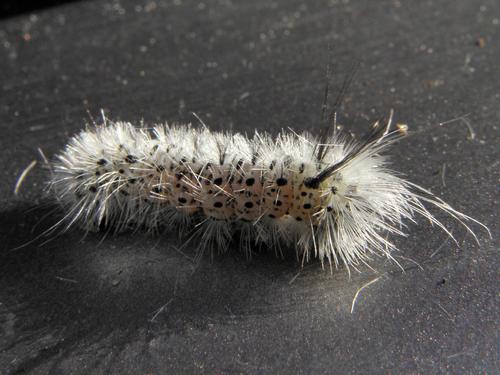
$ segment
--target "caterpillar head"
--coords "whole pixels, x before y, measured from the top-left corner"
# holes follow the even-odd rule
[[[305,259],[309,257],[310,250],[307,246],[312,243],[315,255],[336,265],[340,263],[355,267],[361,263],[365,263],[374,255],[384,256],[392,259],[391,252],[397,248],[389,241],[389,234],[404,235],[405,219],[414,220],[414,215],[419,214],[433,224],[439,227],[452,238],[452,234],[429,212],[424,203],[438,208],[457,220],[477,239],[476,235],[465,222],[471,221],[488,229],[478,221],[457,211],[427,190],[411,182],[401,178],[387,167],[387,160],[382,152],[386,147],[406,134],[408,128],[404,125],[397,126],[395,130],[390,130],[392,114],[386,126],[376,123],[370,132],[360,141],[353,141],[344,144],[341,157],[336,156],[315,175],[304,179],[303,184],[305,188],[315,191],[321,198],[308,239],[301,239],[305,252]],[[335,143],[335,138],[329,143]]]
[[[333,155],[316,175],[304,179],[303,184],[306,189],[314,191],[320,198],[317,211],[314,215],[315,228],[311,233],[315,251],[321,259],[326,258],[331,262],[355,265],[366,260],[372,253],[387,254],[394,246],[383,237],[384,232],[401,234],[401,224],[403,219],[412,217],[413,210],[420,204],[414,193],[409,190],[406,181],[396,176],[386,166],[386,157],[380,153],[387,146],[405,134],[406,128],[402,129],[390,130],[391,120],[384,126],[376,123],[369,134],[359,141],[352,141],[345,144],[341,155]],[[327,159],[329,153],[324,153]]]

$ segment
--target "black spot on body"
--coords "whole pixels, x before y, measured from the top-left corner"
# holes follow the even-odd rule
[[[257,160],[257,154],[254,153],[251,160],[251,164],[254,165],[256,164]]]
[[[273,218],[273,219],[277,217],[276,216],[272,214],[269,214],[268,217]]]
[[[223,207],[223,203],[221,202],[216,202],[212,205],[217,208],[221,208]]]
[[[287,184],[288,182],[286,178],[281,177],[276,180],[276,184],[279,186],[283,186]]]
[[[98,165],[102,166],[108,163],[107,162],[105,159],[102,158],[98,160],[97,163]]]
[[[313,177],[309,177],[304,179],[303,184],[308,188],[314,189],[318,189],[321,181],[317,178]]]
[[[251,208],[253,207],[253,203],[249,201],[246,201],[248,202],[244,202],[246,203],[244,204],[246,208]]]
[[[217,177],[219,178],[214,179],[213,183],[216,185],[220,186],[221,185],[223,180],[222,177]]]
[[[188,201],[187,200],[185,197],[179,197],[178,200],[179,203],[184,204]]]
[[[330,206],[327,206],[326,208],[328,213],[329,212],[330,212],[334,209]]]
[[[133,155],[130,154],[126,156],[125,159],[126,162],[131,164],[136,163],[138,159]]]
[[[310,209],[312,207],[311,204],[307,203],[303,205],[303,208],[306,209]]]
[[[273,203],[278,206],[282,206],[282,201],[278,200],[277,200]]]
[[[89,189],[89,191],[94,193],[97,192],[97,188],[94,186],[90,186]]]
[[[126,173],[125,172],[125,170],[123,169],[119,169],[119,173],[122,174]]]
[[[333,186],[331,188],[332,195],[333,194],[335,195],[336,194],[338,190],[337,187]]]
[[[255,181],[256,180],[252,177],[247,179],[246,180],[246,184],[247,186],[251,186],[254,185]]]
[[[296,217],[297,222],[298,221],[302,221],[302,218],[300,217]]]

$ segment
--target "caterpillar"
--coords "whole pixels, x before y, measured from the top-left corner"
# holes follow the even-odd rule
[[[414,221],[417,214],[453,236],[428,210],[425,204],[437,207],[458,220],[474,235],[465,221],[480,222],[456,210],[429,191],[401,177],[389,167],[387,148],[408,133],[405,126],[392,127],[392,111],[386,125],[376,122],[363,138],[357,140],[334,128],[325,138],[308,133],[282,132],[275,137],[258,131],[251,137],[236,133],[210,131],[206,126],[176,125],[162,124],[152,128],[138,127],[126,122],[113,122],[105,118],[103,124],[89,127],[73,137],[53,163],[50,189],[67,213],[59,223],[66,223],[67,228],[77,224],[87,231],[110,230],[117,232],[142,229],[155,233],[166,228],[198,240],[199,255],[208,249],[226,252],[236,233],[241,248],[249,257],[256,246],[263,245],[281,254],[283,246],[294,247],[303,263],[317,257],[323,263],[356,267],[377,255],[389,257],[396,247],[388,238],[387,234],[404,235],[405,220]]]

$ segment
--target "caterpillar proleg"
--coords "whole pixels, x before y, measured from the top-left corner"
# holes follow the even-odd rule
[[[418,214],[452,235],[427,209],[425,204],[437,207],[458,220],[474,235],[465,221],[479,222],[457,211],[427,190],[402,178],[389,167],[386,149],[407,133],[404,125],[391,129],[392,113],[386,124],[377,122],[363,139],[357,140],[335,130],[323,140],[309,133],[282,132],[275,137],[256,131],[252,138],[236,133],[211,132],[206,126],[196,127],[189,125],[158,125],[151,129],[136,127],[130,123],[105,120],[103,124],[84,130],[72,138],[53,164],[51,190],[65,208],[66,216],[62,221],[69,227],[76,223],[88,231],[110,228],[116,232],[139,229],[155,232],[167,227],[197,240],[201,254],[204,249],[227,251],[235,232],[239,233],[240,247],[249,256],[256,245],[264,245],[280,253],[282,246],[295,247],[298,256],[307,261],[314,257],[335,266],[342,264],[354,267],[369,260],[374,255],[390,256],[395,247],[388,238],[388,234],[404,235],[405,220],[413,221]]]

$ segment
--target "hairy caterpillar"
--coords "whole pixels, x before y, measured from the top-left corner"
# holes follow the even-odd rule
[[[240,134],[212,132],[205,126],[197,128],[186,125],[160,125],[151,129],[135,127],[129,123],[104,120],[104,124],[84,131],[73,137],[53,165],[51,189],[65,208],[67,228],[76,223],[90,232],[108,227],[117,232],[142,228],[155,233],[165,226],[198,238],[200,253],[205,249],[216,249],[222,252],[227,249],[235,232],[239,232],[240,246],[249,256],[253,246],[263,244],[280,253],[282,245],[294,246],[304,262],[314,256],[335,265],[356,266],[367,261],[372,254],[390,257],[395,247],[387,238],[387,233],[403,235],[403,221],[419,214],[451,235],[441,223],[425,208],[423,202],[435,206],[458,220],[473,234],[463,220],[477,221],[457,211],[427,190],[398,176],[388,168],[387,158],[383,153],[388,146],[406,134],[406,128],[401,126],[391,131],[392,112],[386,126],[377,122],[363,139],[357,141],[335,130],[322,139],[309,134],[282,133],[273,139],[269,134],[256,132],[252,139]]]

